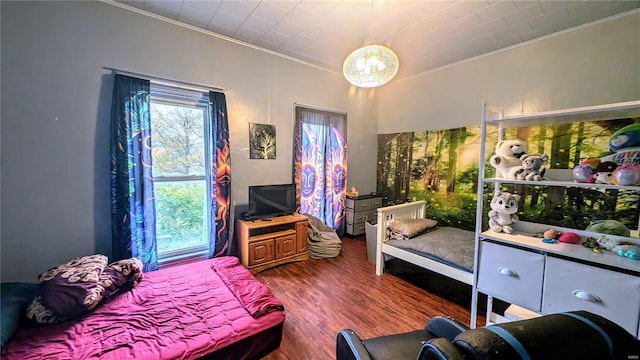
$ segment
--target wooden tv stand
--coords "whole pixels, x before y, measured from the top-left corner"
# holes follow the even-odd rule
[[[254,273],[282,264],[308,259],[307,243],[308,231],[308,218],[298,214],[291,215],[274,217],[266,220],[237,220],[237,227],[240,257],[241,264]]]

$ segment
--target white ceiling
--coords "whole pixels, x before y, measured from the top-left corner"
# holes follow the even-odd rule
[[[503,0],[430,1],[374,0],[344,0],[340,1],[298,0],[269,0],[255,1],[233,0],[117,0],[117,2],[148,12],[298,59],[332,71],[341,72],[343,62],[349,53],[362,45],[375,43],[389,46],[396,52],[400,60],[399,77],[406,77],[504,48],[618,14],[640,8],[640,1],[630,0],[533,1]],[[640,38],[640,34],[628,34]]]

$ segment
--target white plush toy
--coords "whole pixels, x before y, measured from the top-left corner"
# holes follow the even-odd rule
[[[544,154],[525,154],[520,158],[522,166],[522,168],[516,171],[516,178],[519,180],[538,181],[542,180],[546,171],[546,167],[544,166],[544,162],[548,161],[548,156]]]
[[[509,234],[513,232],[513,228],[511,225],[520,220],[516,213],[518,210],[518,202],[520,198],[520,195],[508,193],[509,192],[496,192],[490,204],[491,209],[488,214],[489,218],[489,228],[495,232],[503,232]]]
[[[496,170],[496,177],[508,179],[516,179],[516,172],[520,169],[522,169],[522,163],[520,159],[527,152],[527,146],[525,142],[519,139],[514,140],[504,140],[497,143],[495,155],[491,156],[490,163]]]
[[[620,245],[620,242],[617,240],[611,239],[605,236],[606,235],[601,235],[601,236],[597,241],[597,243],[600,247],[610,251],[614,248]]]

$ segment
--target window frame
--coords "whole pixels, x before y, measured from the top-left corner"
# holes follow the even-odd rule
[[[150,103],[174,106],[190,107],[203,110],[203,128],[204,160],[204,175],[172,176],[153,176],[153,183],[193,181],[205,181],[205,203],[206,213],[204,221],[205,229],[205,237],[212,232],[213,222],[211,205],[206,202],[212,199],[211,176],[211,142],[207,137],[211,128],[211,119],[209,107],[209,94],[205,91],[187,89],[175,84],[160,84],[151,81]],[[202,245],[191,246],[169,251],[158,251],[158,262],[160,267],[196,260],[207,259],[211,240],[207,239],[206,243]],[[153,142],[153,118],[151,118],[151,133]],[[156,231],[156,241],[158,241],[158,235]]]

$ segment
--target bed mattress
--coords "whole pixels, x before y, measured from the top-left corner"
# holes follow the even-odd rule
[[[474,250],[474,232],[451,227],[440,227],[436,229],[410,239],[404,240],[388,240],[386,244],[426,257],[469,272],[473,272]]]
[[[58,324],[23,326],[8,343],[3,350],[2,359],[193,359],[202,357],[244,359],[258,359],[279,346],[281,340],[284,317],[282,305],[263,284],[258,281],[233,257],[222,257],[145,273],[141,282],[132,290],[114,295],[85,316]]]

